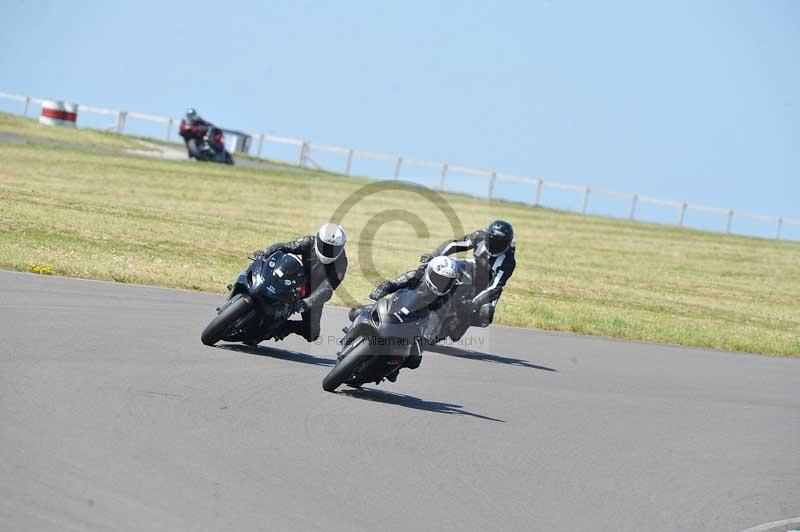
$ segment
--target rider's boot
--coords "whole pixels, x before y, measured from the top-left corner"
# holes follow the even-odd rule
[[[296,332],[292,321],[286,321],[273,333],[273,337],[276,341],[280,341],[284,340],[287,336],[293,332]]]

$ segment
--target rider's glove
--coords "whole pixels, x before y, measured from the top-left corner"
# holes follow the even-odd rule
[[[303,300],[300,300],[293,304],[292,311],[294,313],[303,313],[307,311],[308,307],[307,303]]]
[[[430,253],[426,253],[422,255],[421,254],[420,261],[422,263],[428,263],[434,256],[434,254]]]
[[[265,258],[265,254],[263,250],[257,250],[252,253],[252,260],[257,260]]]
[[[369,298],[376,301],[385,295],[386,290],[390,287],[390,281],[384,281],[377,286],[369,295]]]

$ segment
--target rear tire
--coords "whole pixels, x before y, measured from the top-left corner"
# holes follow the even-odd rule
[[[201,335],[201,340],[204,345],[212,346],[223,338],[232,326],[252,309],[252,301],[247,297],[242,297],[232,302],[226,307],[206,326]]]
[[[323,389],[328,392],[333,392],[339,386],[351,378],[356,369],[370,354],[370,342],[365,338],[361,337],[361,343],[353,348],[329,373],[323,380],[322,385]]]

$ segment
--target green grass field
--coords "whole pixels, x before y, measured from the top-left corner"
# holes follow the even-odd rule
[[[136,138],[118,134],[87,129],[72,129],[60,127],[41,126],[37,120],[25,118],[4,113],[0,113],[0,134],[5,133],[27,138],[34,142],[59,142],[117,151],[128,149],[142,150],[146,149]]]
[[[207,164],[153,160],[114,153],[83,151],[31,144],[0,144],[0,267],[21,270],[48,268],[56,274],[220,292],[246,264],[249,252],[270,243],[313,232],[353,192],[370,181],[317,173],[308,175]],[[498,308],[498,322],[503,324],[777,355],[800,356],[800,244],[727,235],[579,215],[445,194],[465,230],[483,227],[494,217],[510,220],[517,230],[518,267]],[[359,299],[368,293],[377,278],[393,276],[416,265],[420,254],[454,235],[447,218],[410,188],[381,193],[377,200],[358,202],[342,221],[349,235],[350,268],[343,289]],[[0,132],[119,149],[135,147],[135,139],[93,131],[73,131],[41,126],[30,120],[0,115]],[[385,219],[415,215],[425,221],[431,233],[418,235],[406,221]],[[343,292],[333,302],[347,303]],[[372,247],[367,234],[376,231]]]

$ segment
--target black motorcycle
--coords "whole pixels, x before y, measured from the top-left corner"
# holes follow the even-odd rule
[[[421,336],[430,315],[428,307],[431,301],[426,300],[425,296],[414,290],[403,289],[383,297],[373,304],[363,307],[354,318],[342,341],[337,363],[322,382],[323,390],[332,392],[342,384],[357,387],[369,382],[380,383],[385,377],[401,367],[404,361],[410,354],[415,342],[420,349]]]
[[[307,285],[302,260],[295,255],[278,251],[268,257],[256,259],[244,272],[240,273],[235,282],[229,286],[230,295],[226,303],[217,309],[218,314],[207,326],[201,334],[202,343],[210,346],[222,340],[230,342],[241,342],[254,345],[263,340],[272,338],[291,315],[294,304],[306,295]]]
[[[190,124],[182,120],[179,127],[179,134],[184,140],[187,150],[189,158],[193,158],[199,161],[207,161],[233,165],[234,161],[230,153],[225,148],[225,141],[223,131],[211,125],[206,126],[195,124]]]

